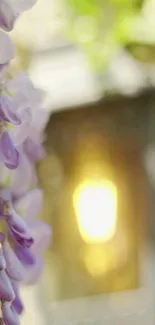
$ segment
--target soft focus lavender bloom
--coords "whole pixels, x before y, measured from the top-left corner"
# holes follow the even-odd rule
[[[24,141],[23,148],[27,156],[32,163],[35,163],[41,160],[45,157],[45,151],[41,143],[39,143],[33,139],[33,137],[31,138],[29,137]]]
[[[30,158],[30,154],[34,148],[32,160],[34,161],[34,157],[38,157],[35,159],[40,159],[43,153],[41,142],[41,127],[45,125],[45,119],[46,113],[42,111],[39,107],[42,101],[42,93],[34,87],[32,83],[28,78],[26,74],[20,73],[14,78],[6,80],[6,81],[2,88],[0,100],[0,144],[1,151],[2,153],[0,157],[7,167],[11,169],[15,169],[19,164],[19,157],[18,152],[16,147],[22,144],[24,145],[25,140],[25,147]],[[8,123],[12,124],[11,129]],[[29,146],[26,145],[28,141]]]
[[[1,138],[0,145],[2,153],[0,157],[7,167],[11,169],[15,169],[19,164],[19,157],[17,147],[22,146],[25,153],[29,159],[33,163],[43,158],[44,154],[44,151],[42,147],[42,144],[44,140],[44,135],[43,131],[48,120],[49,116],[48,112],[44,111],[40,108],[42,103],[43,97],[43,92],[35,88],[32,83],[29,79],[25,73],[19,73],[15,78],[9,79],[4,82],[2,89],[0,99],[0,108]]]
[[[30,266],[34,266],[36,262],[36,258],[35,257],[30,250],[31,249],[24,248],[26,249],[19,247],[21,246],[15,246],[14,250],[16,254],[16,255],[23,265],[25,267]]]
[[[23,144],[27,137],[32,138],[34,142],[39,142],[41,134],[41,128],[45,127],[45,123],[47,122],[47,117],[45,120],[46,114],[41,108],[42,103],[43,99],[43,92],[35,88],[25,73],[19,73],[16,77],[7,81],[5,87],[5,93],[11,93],[11,101],[12,101],[11,105],[13,113],[19,118],[21,123],[15,125],[10,131],[10,135],[12,139],[14,144],[19,146],[19,145]]]
[[[5,325],[19,325],[19,321],[18,316],[15,310],[12,305],[13,304],[7,303],[9,302],[4,302],[2,305],[2,312],[3,318]]]
[[[0,272],[0,297],[1,301],[6,301],[10,302],[14,300],[15,298],[15,294],[12,286],[11,281],[8,274],[7,273],[7,262],[6,262],[4,254],[3,249],[4,242],[6,242],[6,240],[2,234],[0,234],[1,235],[0,252],[1,265]]]
[[[24,151],[23,151],[22,147],[18,147],[18,151],[20,156],[20,163],[17,169],[10,171],[7,167],[3,165],[2,161],[0,161],[0,171],[1,169],[0,178],[0,182],[1,186],[9,186],[12,193],[13,197],[19,197],[25,194],[30,190],[38,185],[38,179],[36,173],[36,171],[34,165],[28,158]],[[23,181],[23,175],[25,175],[24,182]]]
[[[14,324],[18,324],[18,319],[17,314],[22,311],[22,304],[19,297],[18,290],[18,286],[16,283],[23,280],[24,270],[17,256],[8,243],[3,234],[0,234],[0,298],[2,305],[2,314],[4,323],[10,325]],[[3,218],[7,225],[8,230],[10,237],[17,247],[19,246],[21,249],[30,248],[33,243],[32,237],[26,224],[18,215],[14,210],[12,206],[11,197],[12,195],[8,189],[1,189],[0,194],[0,217]]]
[[[1,94],[0,99],[0,150],[0,158],[5,164],[8,168],[13,169],[17,168],[19,164],[19,154],[12,141],[8,132],[7,126],[7,122],[17,124],[21,123],[20,122],[19,118],[12,112],[10,108],[9,101],[7,100],[7,96],[3,96],[3,94]]]
[[[37,109],[33,110],[32,121],[30,132],[29,136],[27,138],[23,144],[23,146],[24,150],[31,162],[35,163],[41,160],[45,157],[45,152],[43,146],[44,141],[45,139],[44,130],[47,123],[49,119],[49,112],[43,110],[38,107]]]
[[[19,316],[22,312],[24,308],[21,300],[19,294],[19,284],[17,282],[13,281],[12,284],[12,286],[14,290],[15,295],[15,299],[13,300],[12,305],[17,314],[19,314]]]
[[[29,267],[25,268],[24,277],[24,281],[23,281],[25,285],[33,285],[38,281],[42,274],[44,269],[44,263],[43,258],[38,256],[36,259],[35,264],[34,263],[33,267]]]
[[[1,241],[0,252],[0,262],[1,260],[0,267],[0,298],[3,304],[5,304],[5,302],[11,302],[8,304],[4,306],[6,306],[12,309],[12,307],[15,309],[16,313],[20,314],[22,312],[23,308],[19,295],[19,286],[18,282],[23,280],[24,271],[22,265],[15,254],[10,246],[10,245],[2,234],[0,234]],[[3,310],[5,315],[6,310],[2,308],[2,312],[3,314]],[[10,319],[10,324],[12,324],[11,321]],[[10,309],[8,309],[9,311],[10,313]]]
[[[33,164],[30,161],[27,156],[24,152],[22,148],[19,148],[20,156],[20,163],[17,169],[12,172],[12,184],[10,184],[10,187],[14,197],[18,197],[25,194],[28,191],[32,188],[36,187],[38,182],[38,181],[35,168]],[[24,183],[23,181],[23,175],[25,175]]]
[[[13,28],[14,24],[16,20],[22,12],[29,9],[35,4],[36,0],[1,0],[0,3],[0,27],[7,31],[11,31]]]
[[[3,242],[1,244],[1,257],[3,253],[3,258],[5,261],[5,263],[3,263],[3,270],[1,267],[0,274],[0,297],[2,305],[2,312],[3,320],[5,321],[5,325],[8,324],[8,325],[17,324],[18,318],[16,314],[20,314],[23,308],[19,297],[17,281],[21,281],[22,279],[23,273],[22,266],[6,239],[4,240],[3,238]]]
[[[0,158],[9,169],[15,169],[18,167],[19,163],[19,154],[17,150],[14,146],[8,133],[7,130],[2,127],[2,130],[0,130]]]
[[[31,248],[31,252],[35,255],[33,256],[42,256],[43,254],[49,246],[51,241],[51,230],[49,226],[41,221],[36,221],[33,223],[28,223],[29,226],[31,230],[33,238],[34,238],[34,244]]]
[[[15,125],[17,125],[21,124],[22,120],[20,116],[16,114],[15,113],[15,104],[11,97],[3,90],[2,92],[1,90],[0,105],[0,117],[1,121],[11,123]],[[4,88],[4,85],[3,86]]]
[[[13,169],[17,168],[19,164],[19,154],[15,146],[14,145],[9,133],[10,125],[10,123],[16,125],[17,125],[21,124],[21,120],[19,116],[18,115],[14,113],[14,103],[9,96],[5,93],[4,88],[4,84],[3,87],[1,91],[0,102],[0,150],[0,157],[1,161],[3,161],[8,168]]]
[[[0,191],[0,196],[1,200],[0,203],[1,207],[0,208],[2,216],[6,222],[8,231],[10,236],[14,243],[24,248],[29,248],[31,247],[33,243],[33,239],[28,227],[26,224],[15,211],[13,208],[11,200],[13,199],[9,190],[5,189]]]
[[[43,268],[43,262],[42,258],[45,250],[49,247],[51,239],[51,230],[48,225],[38,220],[38,215],[40,214],[42,206],[42,191],[39,189],[34,189],[16,201],[14,205],[16,210],[20,212],[24,220],[30,228],[34,239],[34,243],[30,250],[21,250],[19,246],[15,250],[17,255],[25,266],[28,265],[33,265],[32,269],[26,269],[24,275],[25,273],[25,282],[30,283],[37,280],[41,273]],[[35,256],[35,261],[34,259]]]
[[[23,144],[17,147],[18,151],[20,155],[20,163],[17,169],[11,173],[0,163],[2,172],[0,176],[0,182],[5,185],[9,178],[10,183],[10,187],[12,192],[14,196],[18,197],[24,194],[32,188],[36,187],[38,182],[34,165],[37,161],[43,159],[45,154],[42,144],[44,140],[44,129],[47,122],[49,118],[49,113],[39,108],[35,109],[31,108],[32,113],[29,121],[29,125],[26,129],[26,131],[21,134],[23,130],[22,126],[24,122],[20,124],[20,120],[24,119],[23,115],[24,106],[21,112],[21,117],[17,119],[17,115],[13,112],[13,117],[10,112],[12,110],[8,108],[5,112],[5,116],[14,118],[14,125],[16,121],[16,123],[13,130],[9,131],[9,136],[17,143],[24,139],[28,132],[28,135]],[[38,96],[32,96],[31,102],[29,99],[29,107],[33,102],[33,97],[35,97],[35,104],[39,104],[40,92],[37,91]],[[27,90],[29,83],[23,82],[23,87],[24,89],[24,83]],[[23,175],[26,175],[24,183],[23,180]],[[12,167],[10,163],[10,166],[6,161],[8,167]],[[32,92],[34,92],[34,88]],[[18,93],[16,96],[18,97]]]
[[[2,301],[6,301],[10,302],[14,300],[15,298],[15,296],[13,288],[11,284],[11,282],[5,270],[1,270],[0,273],[0,300]]]
[[[6,269],[6,263],[3,252],[2,245],[0,242],[0,271]],[[3,236],[0,237],[3,238]],[[1,241],[3,240],[2,238]]]
[[[28,224],[35,223],[33,222],[38,221],[39,216],[40,216],[43,204],[43,193],[41,189],[39,188],[35,188],[19,198],[20,199],[16,200],[13,202],[15,210],[22,215],[23,220]]]
[[[4,220],[6,227],[6,235],[0,234],[0,296],[2,317],[0,323],[7,325],[19,325],[18,315],[23,311],[23,305],[19,296],[20,283],[24,281],[29,284],[35,282],[42,272],[43,266],[43,253],[49,245],[51,236],[51,231],[49,227],[38,219],[42,206],[42,191],[35,187],[39,186],[35,168],[35,164],[44,157],[44,150],[42,145],[44,141],[44,130],[49,118],[49,114],[42,109],[43,96],[43,92],[35,88],[25,73],[20,73],[14,79],[9,75],[8,70],[9,64],[14,55],[14,48],[7,34],[0,30],[0,171],[0,220]],[[16,20],[24,10],[26,10],[33,6],[36,0],[0,0],[0,27],[6,31],[10,31],[13,27]],[[22,220],[19,214],[24,218]]]
[[[12,175],[13,171],[7,168],[4,164],[2,160],[0,158],[0,172],[1,170],[0,175],[0,186],[5,188],[6,187],[10,186],[12,178]]]
[[[6,263],[6,271],[9,276],[12,280],[18,281],[22,281],[23,279],[23,274],[24,270],[22,265],[11,247],[10,248],[10,244],[6,241],[5,242],[3,245],[3,252]]]
[[[2,31],[0,29],[0,66],[1,70],[0,68],[1,71],[3,67],[10,62],[10,60],[14,57],[14,53],[15,54],[13,45],[7,34],[6,34]],[[0,3],[1,5],[1,1]]]
[[[25,140],[29,133],[29,130],[32,118],[32,108],[33,108],[32,104],[29,99],[28,101],[25,97],[29,95],[24,96],[23,93],[25,92],[21,89],[20,80],[17,87],[17,81],[18,77],[16,77],[6,81],[1,94],[2,99],[1,100],[1,111],[6,115],[6,111],[8,112],[9,110],[9,117],[10,121],[9,122],[15,125],[9,129],[9,133],[11,138],[13,142],[16,146],[20,144]],[[10,114],[12,118],[14,115],[14,120],[10,119]]]
[[[35,262],[31,268],[26,268],[24,274],[24,283],[28,284],[32,284],[36,282],[42,273],[44,264],[43,261],[43,255],[46,250],[49,246],[51,241],[51,230],[47,224],[38,221],[33,224],[33,226],[31,223],[31,230],[33,235],[34,241],[34,245],[31,247],[30,252],[32,253],[35,258]]]
[[[10,211],[5,215],[5,219],[7,223],[8,231],[9,234],[13,242],[23,248],[30,248],[32,245],[34,241],[28,227],[26,225],[14,210],[12,208],[12,211]]]

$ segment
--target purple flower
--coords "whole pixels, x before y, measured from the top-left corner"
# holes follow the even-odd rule
[[[30,248],[32,245],[34,241],[28,227],[26,225],[17,213],[12,209],[12,210],[8,212],[5,216],[5,219],[7,223],[8,231],[9,234],[14,243],[24,248]]]
[[[36,188],[32,190],[31,190],[24,195],[20,197],[20,198],[14,201],[14,207],[17,212],[21,215],[24,221],[28,224],[34,223],[34,222],[38,221],[38,219],[41,213],[43,204],[43,193],[41,189],[40,188]]]
[[[10,278],[11,279],[17,281],[22,281],[23,279],[23,274],[24,270],[22,265],[14,252],[10,246],[10,245],[6,240],[3,245],[3,252],[6,263],[6,271]]]
[[[40,275],[41,271],[43,267],[43,255],[45,251],[49,246],[51,241],[51,231],[50,227],[46,224],[40,221],[34,221],[36,222],[32,222],[28,225],[31,227],[32,234],[34,239],[34,242],[33,246],[29,249],[26,248],[24,249],[20,247],[19,246],[15,247],[15,252],[17,256],[21,262],[24,266],[31,266],[31,268],[27,269],[26,267],[24,279],[25,281],[28,277],[30,280],[31,276],[37,280],[37,279]]]
[[[5,187],[9,185],[10,190],[12,193],[13,197],[17,198],[25,194],[31,189],[37,186],[38,184],[38,179],[37,177],[35,168],[31,161],[29,160],[22,147],[18,147],[18,151],[20,156],[20,163],[17,169],[11,171],[2,163],[2,159],[1,158],[0,165],[0,171],[1,169],[0,178],[0,184]],[[25,175],[24,182],[23,181],[23,175]]]
[[[15,244],[20,246],[24,248],[30,248],[32,245],[34,241],[32,237],[28,227],[26,224],[15,211],[12,206],[11,197],[11,193],[7,190],[2,190],[0,191],[1,205],[1,211],[2,217],[4,217],[5,222],[6,222],[9,235]]]
[[[1,236],[0,251],[0,297],[1,301],[6,301],[10,302],[14,300],[15,298],[15,293],[9,277],[9,275],[7,272],[8,265],[7,264],[8,259],[5,258],[4,249],[4,242],[7,245],[6,241],[3,235],[1,233],[0,238]],[[16,265],[13,266],[16,268]],[[10,261],[9,262],[10,264]]]
[[[45,152],[43,147],[43,143],[45,139],[44,130],[48,120],[49,120],[49,112],[46,111],[38,107],[36,110],[33,110],[31,126],[30,130],[29,135],[23,144],[23,148],[24,150],[31,162],[35,163],[38,161],[42,160],[45,156]]]
[[[2,305],[2,312],[3,318],[5,325],[19,325],[19,321],[18,316],[15,310],[12,305],[13,304],[7,303],[9,302],[4,302]]]
[[[32,266],[34,267],[25,268],[24,277],[24,281],[23,281],[25,285],[32,285],[36,283],[39,279],[43,272],[44,266],[44,262],[43,258],[38,256],[36,259],[36,261],[34,265]]]
[[[14,104],[11,99],[12,98],[7,95],[6,94],[4,90],[3,90],[0,97],[0,150],[1,148],[0,155],[0,159],[4,162],[7,167],[11,169],[15,169],[18,167],[19,163],[19,154],[10,136],[9,131],[10,127],[10,123],[15,125],[19,125],[21,124],[21,120],[19,116],[17,116],[19,115],[14,113]]]
[[[15,294],[15,298],[12,303],[12,305],[17,314],[19,314],[20,315],[23,311],[24,308],[21,300],[19,294],[19,286],[17,282],[13,281],[12,284],[12,286],[14,290]]]
[[[11,31],[13,28],[14,24],[16,20],[22,12],[29,9],[35,4],[36,0],[1,0],[0,5],[0,27],[7,31]]]
[[[4,235],[0,233],[0,238],[1,236],[0,241],[0,271],[3,270],[7,269],[6,268],[6,261],[4,257],[2,246],[2,242],[4,241]]]
[[[15,109],[14,105],[15,105],[12,99],[9,95],[8,96],[4,90],[3,91],[0,97],[0,120],[4,122],[13,123],[11,124],[17,125],[21,124],[21,117],[16,114],[15,113]]]
[[[34,165],[32,164],[24,152],[21,147],[17,150],[20,152],[20,163],[17,169],[12,172],[11,178],[12,182],[10,185],[11,190],[13,194],[13,196],[18,197],[19,197],[25,194],[32,188],[36,186],[37,186],[38,180],[35,169]],[[23,181],[23,175],[25,175],[24,183]]]
[[[11,77],[8,70],[10,61],[14,56],[14,48],[7,34],[0,30],[0,167],[1,171],[0,176],[0,219],[5,222],[6,235],[0,234],[0,290],[1,310],[2,318],[0,318],[1,323],[7,325],[19,325],[18,315],[23,311],[23,306],[19,294],[20,282],[29,283],[35,282],[42,272],[43,266],[43,253],[50,243],[51,235],[51,231],[49,227],[38,219],[42,206],[42,193],[40,189],[36,188],[38,181],[35,168],[36,162],[44,158],[44,149],[42,145],[45,139],[44,134],[45,127],[49,118],[49,113],[41,109],[43,98],[43,93],[39,90],[35,88],[25,73],[20,73],[14,78]],[[15,22],[22,12],[29,9],[35,4],[36,0],[0,0],[0,27],[6,31],[12,30]],[[22,214],[23,220],[19,215]]]
[[[48,115],[39,107],[42,103],[43,97],[43,93],[39,90],[35,88],[30,80],[25,73],[19,73],[16,77],[8,80],[7,81],[4,88],[5,99],[6,101],[6,93],[11,94],[10,99],[10,103],[8,103],[7,107],[10,106],[9,113],[11,110],[13,115],[21,122],[16,124],[9,132],[14,144],[18,146],[24,143],[28,136],[35,142],[39,142],[41,140],[39,139],[41,132],[40,127],[45,120],[45,116]],[[10,122],[15,124],[12,120]]]
[[[31,248],[31,252],[35,255],[33,256],[42,256],[44,252],[49,247],[51,240],[51,230],[49,226],[45,223],[41,221],[34,221],[34,223],[29,223],[29,227],[31,227],[32,234],[34,239],[34,244]]]
[[[23,248],[19,247],[21,246],[17,246],[14,248],[15,252],[15,253],[18,258],[23,265],[23,266],[27,267],[28,266],[34,266],[36,262],[36,258],[35,257],[30,250],[31,249]]]
[[[0,161],[0,183],[1,187],[8,187],[8,185],[10,185],[12,179],[12,175],[13,171],[7,168],[4,164],[1,158]]]
[[[14,78],[6,80],[6,81],[3,85],[0,98],[0,124],[1,126],[0,131],[1,137],[0,146],[2,153],[0,157],[7,167],[11,169],[16,169],[19,164],[19,155],[18,153],[19,149],[25,152],[26,156],[33,164],[44,157],[44,151],[42,145],[44,140],[44,136],[43,131],[49,117],[49,113],[40,108],[43,98],[43,92],[35,88],[32,83],[29,79],[26,74],[20,73]],[[18,145],[18,151],[16,150]],[[34,170],[32,174],[35,174]]]
[[[23,94],[23,90],[21,89],[20,80],[17,88],[17,81],[18,77],[7,80],[3,86],[2,93],[1,91],[0,108],[0,116],[2,121],[11,123],[13,125],[8,131],[11,138],[15,146],[22,144],[28,135],[29,134],[29,130],[32,118],[32,107],[30,101],[26,100],[26,99]],[[7,127],[6,122],[5,125]]]
[[[15,169],[18,167],[19,163],[19,153],[16,148],[15,148],[7,131],[7,130],[2,127],[0,135],[0,158],[5,164],[9,169]]]
[[[45,157],[45,151],[41,143],[34,140],[32,136],[32,138],[29,137],[24,141],[23,146],[24,151],[27,155],[27,156],[32,163],[35,163],[41,160]]]
[[[43,255],[45,251],[49,246],[51,241],[51,230],[49,226],[44,223],[40,222],[36,222],[32,225],[31,223],[31,229],[33,236],[34,240],[34,244],[31,248],[30,251],[33,255],[35,258],[35,262],[32,266],[31,268],[25,268],[24,278],[24,282],[27,284],[31,284],[36,282],[40,276],[42,272],[43,268]]]
[[[13,302],[16,298],[17,293],[15,289],[16,289],[13,280],[17,281],[21,281],[23,279],[22,277],[23,271],[22,266],[11,248],[9,244],[2,234],[1,233],[1,237],[0,258],[0,266],[1,264],[0,273],[0,297],[1,301]]]
[[[0,112],[1,134],[3,134],[3,130],[5,130],[5,135],[8,130],[10,140],[8,145],[12,147],[12,151],[14,147],[14,157],[17,152],[16,147],[23,144],[29,136],[29,145],[31,142],[31,147],[35,147],[37,152],[37,157],[41,151],[39,146],[40,136],[40,126],[44,120],[42,110],[39,111],[39,106],[42,101],[42,93],[34,87],[32,83],[29,79],[26,74],[20,73],[14,78],[6,80],[2,87],[0,99]],[[6,165],[10,168],[10,167],[15,164],[11,162]],[[10,129],[11,123],[12,125]]]
[[[37,218],[41,212],[42,204],[42,193],[40,189],[34,189],[16,201],[14,204],[16,211],[19,211],[25,221],[31,230],[34,239],[34,243],[29,250],[26,249],[21,251],[20,247],[15,248],[15,251],[19,259],[20,259],[24,266],[28,265],[32,267],[25,268],[24,279],[27,284],[33,282],[37,281],[38,278],[42,272],[43,266],[43,255],[45,250],[49,247],[51,240],[51,230],[49,226]]]
[[[23,309],[22,303],[19,296],[19,287],[18,282],[23,280],[24,273],[25,271],[20,261],[3,234],[0,233],[0,299],[2,303],[1,307],[3,320],[5,324],[18,324],[18,318],[17,314],[21,313]],[[0,189],[0,210],[1,218],[3,217],[7,224],[10,236],[17,246],[24,247],[25,248],[29,248],[31,243],[33,242],[32,238],[26,225],[15,212],[13,209],[11,201],[11,192],[7,189]]]
[[[10,302],[14,300],[15,298],[15,296],[13,288],[11,284],[11,282],[5,270],[1,270],[0,273],[0,300],[2,301],[6,301]]]
[[[7,65],[14,56],[15,52],[14,53],[14,48],[12,43],[8,36],[9,35],[7,35],[3,32],[0,30],[0,65],[1,69],[0,70],[2,70],[5,65]],[[1,5],[1,1],[0,3]]]

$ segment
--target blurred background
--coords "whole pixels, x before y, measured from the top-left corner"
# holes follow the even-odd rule
[[[23,325],[30,321],[39,324],[86,324],[128,325],[132,324],[153,325],[155,318],[155,287],[154,283],[155,253],[154,193],[155,181],[155,133],[154,129],[155,117],[155,0],[38,0],[37,4],[32,10],[27,12],[19,19],[11,36],[16,45],[16,58],[12,63],[12,74],[22,69],[26,70],[35,84],[46,92],[45,109],[51,112],[51,117],[47,127],[47,138],[45,144],[47,155],[44,161],[38,165],[38,173],[44,193],[44,206],[41,217],[52,226],[53,236],[51,246],[45,257],[45,266],[44,273],[37,286],[24,288],[22,293],[27,306],[23,319]]]

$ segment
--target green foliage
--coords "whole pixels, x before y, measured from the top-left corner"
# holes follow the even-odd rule
[[[66,31],[67,35],[72,42],[78,44],[84,51],[88,57],[91,64],[95,70],[99,70],[104,69],[112,58],[120,48],[124,47],[134,55],[136,59],[141,60],[144,62],[148,62],[154,53],[155,35],[155,18],[155,1],[151,0],[70,0],[60,0],[64,2],[67,16],[66,23]],[[142,53],[138,49],[141,44]],[[154,8],[152,8],[152,4],[154,1]]]

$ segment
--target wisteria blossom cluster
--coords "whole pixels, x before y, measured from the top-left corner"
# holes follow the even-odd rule
[[[38,181],[35,167],[36,163],[44,157],[43,143],[44,139],[44,130],[49,117],[47,113],[41,108],[43,97],[42,92],[35,88],[25,73],[19,73],[16,77],[11,77],[9,70],[9,64],[15,54],[14,48],[7,32],[11,31],[16,20],[24,10],[30,9],[34,4],[36,0],[0,0],[0,217],[2,226],[0,234],[0,291],[1,323],[7,325],[15,325],[19,324],[19,320],[18,315],[23,311],[23,305],[20,297],[19,290],[21,283],[33,283],[41,273],[43,265],[43,256],[44,250],[49,246],[51,234],[50,228],[38,218],[42,205],[42,192],[38,185]]]

